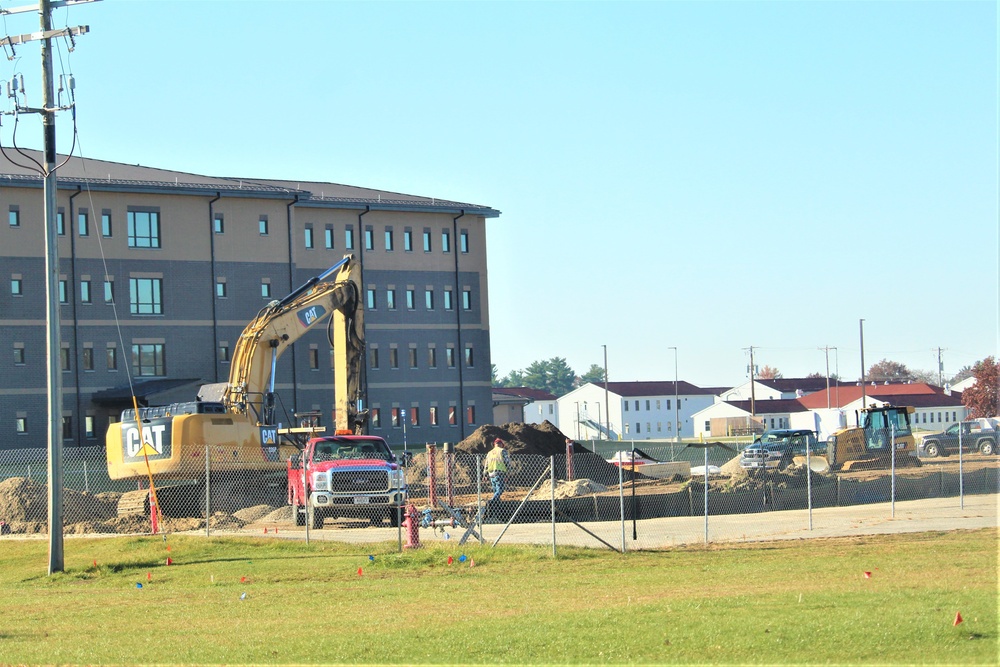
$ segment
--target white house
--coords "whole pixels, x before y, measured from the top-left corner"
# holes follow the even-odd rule
[[[793,416],[809,411],[796,399],[778,399],[759,400],[720,401],[692,415],[695,436],[701,438],[748,435],[770,429],[791,428]]]
[[[719,394],[720,399],[724,401],[760,400],[777,399],[791,399],[826,390],[828,382],[826,378],[813,378],[796,378],[756,379],[752,382],[748,381],[742,384],[724,391]],[[833,387],[837,384],[835,380],[830,380],[829,384]],[[753,388],[751,397],[751,384]]]
[[[559,429],[570,437],[580,440],[596,439],[633,440],[668,439],[693,436],[691,417],[694,413],[712,404],[716,400],[712,392],[683,381],[665,382],[608,382],[606,394],[604,383],[587,383],[558,399]]]
[[[514,388],[493,388],[494,404],[494,424],[501,424],[513,422],[540,423],[547,420],[556,425],[558,424],[558,407],[555,395],[545,391],[526,387]],[[505,403],[518,402],[522,405],[519,416],[515,413],[500,409]]]

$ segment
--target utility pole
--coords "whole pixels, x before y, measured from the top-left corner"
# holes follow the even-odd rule
[[[943,368],[942,353],[943,349],[940,347],[937,348],[938,363],[939,387],[944,387],[943,378]]]
[[[47,446],[48,523],[49,545],[48,575],[64,571],[63,526],[63,483],[61,351],[59,297],[59,266],[56,223],[57,213],[56,144],[55,111],[70,109],[73,103],[66,107],[58,106],[55,97],[51,48],[52,38],[64,37],[70,40],[76,35],[87,34],[89,26],[52,30],[51,11],[55,8],[90,2],[95,0],[40,0],[37,7],[22,7],[3,10],[3,15],[37,11],[40,16],[40,32],[6,37],[0,41],[4,48],[13,51],[15,46],[33,41],[41,41],[42,87],[42,107],[37,109],[19,105],[17,98],[19,86],[15,83],[9,84],[8,95],[15,99],[15,112],[41,113],[43,128],[43,164],[40,171],[43,178],[46,258],[45,262],[47,307],[46,315],[48,424]],[[24,94],[23,76],[20,83],[20,93]],[[71,79],[68,90],[72,96],[73,84]]]
[[[861,373],[862,399],[861,408],[863,409],[867,407],[866,394],[866,380],[865,373],[864,348],[863,327],[864,319],[859,319],[860,341]]]
[[[674,422],[675,426],[675,442],[680,442],[679,404],[679,395],[678,384],[679,380],[678,371],[678,349],[676,346],[668,347],[674,351],[675,363],[675,395],[674,399],[675,409],[675,418]]]
[[[751,398],[751,416],[755,418],[755,370],[753,353],[754,349],[753,346],[749,346],[750,363],[749,363]]]
[[[831,348],[829,345],[819,349],[825,350],[826,370],[826,382],[827,404],[827,409],[831,409],[830,384],[829,354],[830,349],[836,350],[838,348]],[[838,408],[839,406],[839,400],[838,402]]]

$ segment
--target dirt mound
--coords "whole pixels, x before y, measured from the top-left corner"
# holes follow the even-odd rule
[[[23,477],[13,477],[0,482],[0,519],[9,523],[36,522],[46,523],[48,518],[48,486]],[[115,494],[94,494],[67,489],[63,490],[63,515],[65,524],[85,520],[95,522],[102,522],[115,516],[116,512],[117,498]]]
[[[273,512],[275,508],[269,505],[264,504],[242,509],[233,512],[234,517],[247,524],[252,523]]]
[[[258,523],[289,523],[293,522],[295,518],[294,513],[294,508],[292,506],[288,505],[276,509],[258,519]]]
[[[606,486],[595,482],[589,479],[580,479],[570,482],[559,482],[556,487],[555,492],[555,498],[560,499],[571,498],[604,492],[608,490]],[[532,500],[545,500],[551,498],[552,492],[550,488],[540,488],[529,498]]]
[[[499,437],[507,443],[506,447],[512,454],[545,456],[564,455],[566,450],[566,435],[546,419],[541,424],[525,423],[509,423],[501,426],[491,425],[483,425],[465,439],[456,445],[456,451],[472,454],[484,454],[492,448],[494,440]],[[574,442],[574,452],[578,454],[589,450]]]

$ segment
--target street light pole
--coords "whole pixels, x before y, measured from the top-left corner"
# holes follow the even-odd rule
[[[674,400],[675,414],[675,418],[674,422],[675,428],[675,441],[679,443],[680,441],[679,405],[679,395],[678,384],[679,380],[678,371],[678,350],[676,346],[667,347],[674,351],[675,363],[675,396]]]
[[[606,437],[611,440],[610,423],[609,396],[608,383],[607,346],[606,344],[602,345],[604,353],[604,378],[605,400]]]

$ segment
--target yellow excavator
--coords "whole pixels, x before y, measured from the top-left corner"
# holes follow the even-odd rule
[[[349,254],[331,268],[308,281],[282,299],[271,302],[245,327],[234,350],[228,382],[202,386],[196,401],[122,411],[121,421],[110,425],[105,438],[108,473],[111,479],[150,480],[158,486],[163,480],[203,480],[207,471],[216,480],[239,480],[239,486],[249,492],[271,488],[275,497],[283,501],[287,459],[299,451],[295,437],[319,433],[322,428],[289,426],[281,429],[276,416],[275,381],[276,363],[283,352],[306,333],[328,320],[328,336],[334,351],[335,426],[338,434],[364,434],[368,414],[363,408],[362,365],[364,361],[364,327],[358,262]],[[119,514],[142,512],[149,506],[145,491],[127,493],[119,504]],[[168,506],[160,493],[160,509]],[[189,487],[184,495],[197,498]]]
[[[910,427],[910,415],[914,413],[914,407],[872,404],[861,410],[857,420],[858,426],[842,428],[834,432],[827,441],[826,451],[811,455],[809,462],[813,470],[818,472],[875,469],[887,469],[891,467],[919,466],[920,462],[915,453],[915,440]],[[796,464],[805,464],[805,456],[795,456]]]

